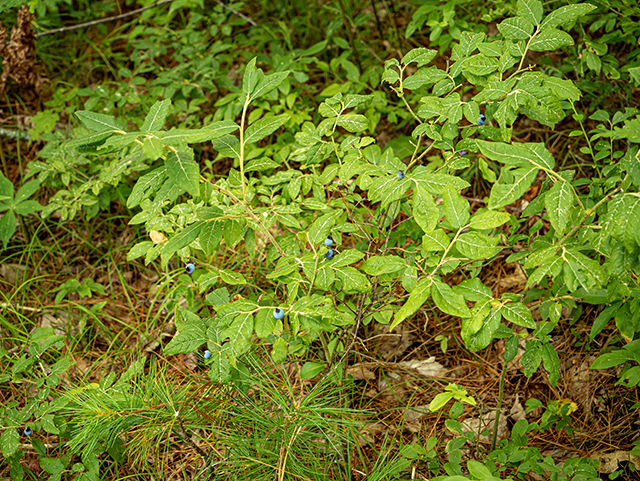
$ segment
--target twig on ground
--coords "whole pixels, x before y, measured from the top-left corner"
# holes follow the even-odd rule
[[[75,25],[42,32],[34,35],[35,38],[37,38],[45,36],[84,28],[108,22],[117,20],[140,13],[151,8],[172,2],[174,0],[162,0],[151,5],[119,15]]]

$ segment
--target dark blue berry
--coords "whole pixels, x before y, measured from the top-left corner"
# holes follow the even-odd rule
[[[399,170],[397,174],[397,176],[400,180],[401,179],[404,177],[404,172],[401,170]]]
[[[185,270],[188,273],[186,274],[191,274],[195,271],[195,267],[193,263],[190,262],[186,265]]]
[[[205,350],[204,354],[204,358],[207,359],[209,359],[211,356],[211,352],[209,350]]]
[[[457,153],[460,155],[467,155],[468,153],[468,151],[466,150],[462,150]]]
[[[325,258],[329,259],[333,257],[334,255],[334,253],[332,249],[328,249],[328,251],[325,255]]]
[[[333,244],[333,240],[330,236],[325,239],[324,244],[327,246],[331,246]]]
[[[26,427],[24,430],[24,434],[27,436],[30,436],[33,432],[31,428],[30,427]]]
[[[273,314],[276,319],[282,319],[284,316],[284,312],[282,309],[278,308],[276,308]]]
[[[480,126],[484,125],[485,121],[486,118],[484,114],[480,113],[479,115],[478,122],[477,122],[479,126]]]

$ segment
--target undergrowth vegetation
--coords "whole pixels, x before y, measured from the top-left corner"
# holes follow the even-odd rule
[[[190,0],[87,3],[79,0],[8,1],[0,5],[4,30],[0,30],[1,79],[0,268],[0,479],[132,479],[327,480],[561,480],[632,479],[640,468],[639,408],[640,356],[640,7],[632,0],[553,1],[369,0],[234,2]]]

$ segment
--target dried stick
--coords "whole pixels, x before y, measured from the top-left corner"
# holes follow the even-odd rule
[[[174,0],[162,0],[151,5],[144,7],[119,15],[75,25],[52,30],[35,34],[35,38],[51,35],[63,32],[75,30],[117,20],[135,15],[149,9],[172,2]],[[221,0],[214,0],[220,5],[234,14],[242,18],[254,26],[258,24],[241,13],[224,4]]]

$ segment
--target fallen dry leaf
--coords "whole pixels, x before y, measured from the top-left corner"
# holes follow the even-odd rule
[[[6,35],[6,30],[0,26],[0,54],[3,58],[2,65],[2,73],[0,77],[0,92],[4,91],[8,78],[22,87],[28,85],[35,87],[36,91],[40,91],[44,80],[39,68],[36,64],[36,58],[35,39],[31,25],[33,17],[26,5],[22,5],[17,15],[17,20],[11,31],[11,38],[8,44],[5,43]]]
[[[492,411],[476,418],[468,418],[462,421],[462,430],[465,432],[472,432],[476,435],[488,429],[489,434],[485,436],[480,435],[480,440],[486,442],[491,442],[492,440],[495,419],[496,411]],[[502,409],[498,424],[498,430],[497,435],[498,439],[503,439],[509,437],[509,430],[507,424],[506,410]]]
[[[595,454],[589,457],[600,461],[599,472],[607,474],[611,473],[617,470],[619,466],[619,462],[627,462],[632,463],[637,471],[640,470],[640,456],[634,455],[627,451],[618,450],[612,453],[602,454]]]
[[[518,421],[526,419],[526,412],[519,399],[519,394],[517,394],[513,405],[510,411],[510,415],[513,420]]]
[[[158,231],[152,230],[148,233],[152,241],[156,244],[167,242],[167,239],[165,235]]]
[[[346,372],[354,378],[354,380],[374,380],[376,377],[374,373],[362,364],[357,364],[347,368]]]
[[[501,279],[499,284],[501,288],[510,291],[519,288],[524,288],[527,282],[527,278],[522,269],[518,263],[506,264],[509,266],[513,265],[514,269],[513,273],[509,274],[505,278]]]
[[[26,267],[18,264],[2,264],[0,267],[0,277],[4,278],[11,284],[15,284],[16,280],[24,278],[26,270]]]
[[[425,360],[414,360],[397,363],[396,365],[404,369],[409,369],[418,372],[421,376],[428,377],[443,377],[446,371],[443,365],[435,361],[435,357],[433,356]]]
[[[399,333],[383,333],[379,335],[384,337],[380,345],[378,354],[385,360],[402,355],[413,342],[413,336],[407,330]],[[380,325],[380,330],[387,330],[387,326]]]
[[[427,415],[431,413],[427,405],[423,405],[421,406],[417,406],[407,409],[405,413],[405,420],[409,422],[414,422]]]
[[[376,435],[380,434],[384,431],[394,431],[393,428],[390,429],[382,423],[370,423],[365,425],[363,429],[360,432],[358,436],[357,442],[360,447],[363,447],[369,444],[374,444]]]

